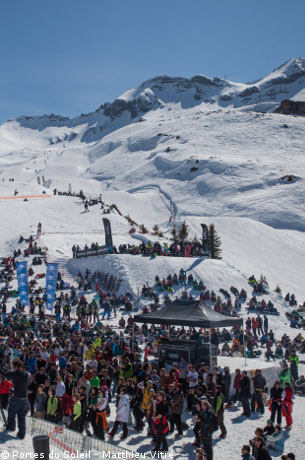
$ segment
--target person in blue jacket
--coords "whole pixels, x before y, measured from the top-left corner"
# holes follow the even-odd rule
[[[266,443],[267,447],[276,451],[278,451],[282,452],[284,449],[285,439],[282,431],[280,425],[276,425],[274,433],[270,436],[267,437]]]
[[[29,372],[32,374],[36,372],[36,369],[37,361],[35,357],[33,352],[31,351],[29,354],[29,356],[26,361],[26,365],[29,367]]]

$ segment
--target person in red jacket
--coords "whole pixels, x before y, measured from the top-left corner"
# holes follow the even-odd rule
[[[8,380],[6,380],[8,379],[4,376],[1,377],[0,390],[0,395],[1,405],[3,409],[7,409],[8,405],[9,398],[11,391],[12,387],[14,386],[12,382]]]
[[[291,429],[292,423],[293,423],[292,418],[292,409],[294,393],[291,385],[288,381],[287,383],[286,381],[283,394],[282,409],[282,413],[286,420],[287,425],[286,426],[287,429]]]

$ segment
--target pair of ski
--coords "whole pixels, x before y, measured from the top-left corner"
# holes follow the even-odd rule
[[[115,277],[112,276],[114,275],[111,275],[107,274],[104,279],[103,282],[103,288],[107,290],[108,291],[117,293],[120,287],[122,281],[120,278],[119,280]]]

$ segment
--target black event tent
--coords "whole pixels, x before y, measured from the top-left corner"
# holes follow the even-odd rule
[[[240,318],[236,318],[223,315],[215,311],[201,301],[189,301],[177,300],[160,310],[153,312],[134,316],[134,321],[140,323],[144,323],[168,325],[176,325],[190,327],[213,328],[235,326],[241,326],[244,321]]]

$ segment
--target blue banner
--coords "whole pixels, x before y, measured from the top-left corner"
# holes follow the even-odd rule
[[[46,309],[52,311],[53,307],[54,299],[56,288],[57,280],[58,264],[56,263],[49,263],[47,264],[46,273],[46,292],[47,298],[46,305]]]
[[[28,281],[27,262],[17,262],[16,265],[17,271],[17,275],[19,294],[20,300],[22,305],[25,306],[29,306]]]

